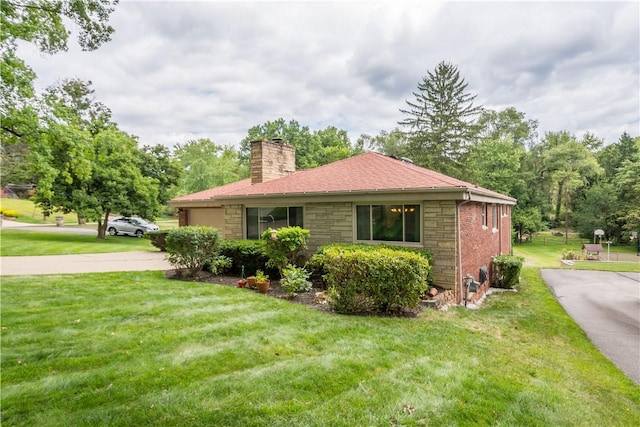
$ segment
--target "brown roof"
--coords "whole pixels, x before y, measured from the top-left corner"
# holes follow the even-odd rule
[[[385,192],[415,190],[433,191],[442,190],[469,190],[474,193],[490,197],[494,197],[515,203],[515,199],[449,176],[417,166],[409,162],[372,152],[371,151],[312,169],[294,172],[284,177],[261,183],[251,185],[249,180],[240,181],[233,189],[232,184],[181,197],[172,201],[201,200],[236,198],[247,196],[292,195],[329,194],[367,192]]]
[[[182,196],[172,199],[172,202],[183,202],[203,200],[209,200],[221,195],[239,190],[240,189],[251,186],[251,179],[247,178],[239,181],[198,192]]]
[[[583,244],[583,249],[589,252],[598,252],[603,251],[603,248],[601,244]]]

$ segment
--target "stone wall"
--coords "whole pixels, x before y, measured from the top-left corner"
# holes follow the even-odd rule
[[[353,242],[354,236],[354,223],[352,203],[346,203],[309,203],[305,205],[304,212],[304,227],[310,231],[309,251],[315,251],[319,246],[333,242]]]
[[[432,270],[435,283],[440,287],[447,289],[456,289],[457,264],[456,249],[457,240],[456,235],[456,201],[424,201],[424,220],[423,237],[424,247],[433,253],[433,263]]]
[[[224,207],[225,211],[225,224],[224,235],[226,239],[244,239],[243,226],[243,205],[227,205]]]

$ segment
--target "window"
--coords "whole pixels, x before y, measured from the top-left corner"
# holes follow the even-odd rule
[[[277,228],[289,226],[298,226],[303,227],[303,207],[262,207],[260,208],[246,208],[246,233],[247,239],[259,239],[261,234],[268,228]]]
[[[495,229],[493,230],[498,229],[498,207],[496,204],[492,204],[492,228]]]
[[[356,239],[361,240],[406,242],[420,242],[420,205],[358,205],[356,208]]]
[[[485,203],[483,203],[481,207],[482,225],[483,227],[487,227],[487,204]]]

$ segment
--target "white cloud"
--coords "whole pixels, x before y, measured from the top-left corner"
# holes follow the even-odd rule
[[[376,134],[381,130],[391,130],[402,117],[400,111],[422,77],[442,59],[458,65],[478,103],[490,108],[514,107],[540,122],[541,131],[567,130],[579,134],[587,130],[612,143],[624,131],[639,135],[640,88],[638,3],[477,2],[447,3],[389,1],[365,2],[124,2],[118,5],[111,21],[116,30],[113,40],[94,52],[81,52],[74,44],[68,52],[46,57],[29,47],[22,47],[20,52],[39,75],[38,86],[43,88],[62,78],[75,77],[92,81],[98,100],[109,106],[121,128],[140,137],[141,144],[172,144],[206,136],[220,144],[238,144],[250,127],[282,117],[317,129],[332,125],[348,130],[353,142],[362,133]]]

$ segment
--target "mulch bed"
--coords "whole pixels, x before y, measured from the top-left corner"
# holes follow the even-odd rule
[[[286,300],[291,302],[300,304],[319,311],[328,312],[333,312],[329,304],[318,302],[323,299],[316,297],[316,293],[322,292],[322,289],[314,288],[309,292],[300,293],[291,299],[286,291],[277,280],[271,280],[269,291],[266,295],[272,297]],[[205,271],[200,272],[196,277],[192,278],[183,277],[178,274],[176,270],[168,270],[164,273],[166,278],[178,280],[203,282],[232,287],[238,287],[237,283],[240,278],[235,276],[215,275]],[[257,292],[255,289],[243,288],[248,292]]]

